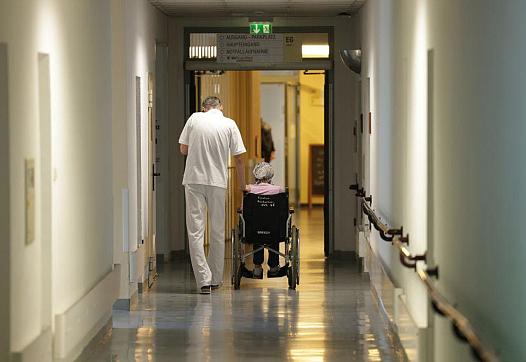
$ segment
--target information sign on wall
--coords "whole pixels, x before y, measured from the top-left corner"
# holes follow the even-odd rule
[[[236,33],[221,33],[217,35],[217,63],[224,63],[250,64],[259,63],[279,63],[289,61],[301,61],[301,45],[297,44],[296,37],[284,34],[264,34],[260,35]]]

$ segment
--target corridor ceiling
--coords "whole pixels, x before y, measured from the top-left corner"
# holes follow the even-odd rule
[[[244,1],[236,0],[149,0],[152,4],[168,15],[174,16],[217,17],[258,17],[313,16],[321,16],[354,15],[361,7],[366,0],[279,0],[248,0]]]

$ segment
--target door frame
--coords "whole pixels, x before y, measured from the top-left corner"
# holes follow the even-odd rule
[[[167,187],[169,183],[168,159],[166,150],[169,144],[169,140],[167,132],[162,132],[169,127],[166,122],[168,118],[167,96],[168,90],[167,80],[168,58],[168,44],[164,42],[156,42],[155,52],[156,56],[155,63],[155,80],[154,95],[155,125],[153,130],[155,143],[154,162],[155,175],[152,175],[152,179],[155,186],[155,250],[156,269],[169,258],[170,245],[169,238],[169,227],[170,223],[167,216],[169,208],[169,191]]]
[[[234,71],[249,70],[324,70],[326,74],[326,94],[324,98],[325,115],[324,126],[326,131],[324,143],[325,161],[324,222],[324,254],[327,258],[334,253],[334,237],[335,233],[334,222],[334,113],[334,26],[325,27],[284,27],[279,29],[279,33],[291,33],[324,32],[328,33],[328,42],[330,46],[329,59],[311,60],[293,63],[273,63],[249,65],[229,64],[218,63],[214,61],[198,60],[189,60],[190,33],[197,33],[246,32],[246,28],[212,27],[205,27],[201,28],[189,27],[184,27],[184,78],[185,116],[186,120],[195,110],[192,106],[195,102],[195,84],[192,71],[199,70],[230,70]],[[185,249],[188,254],[188,239],[185,227]],[[185,218],[184,212],[181,217]]]
[[[0,291],[0,318],[3,322],[3,328],[0,329],[0,360],[10,360],[10,257],[10,181],[10,169],[9,146],[10,142],[9,133],[8,67],[8,49],[6,43],[0,43],[0,179],[8,182],[0,182],[0,230],[3,230],[6,242],[0,242],[0,276]]]
[[[147,219],[147,227],[145,261],[148,265],[147,278],[147,284],[150,289],[153,284],[157,273],[156,262],[156,199],[155,178],[157,177],[156,166],[156,134],[155,91],[155,76],[153,72],[148,72],[147,103],[148,139],[148,174]]]
[[[325,70],[324,97],[324,177],[325,181],[324,186],[324,255],[327,257],[331,256],[334,250],[334,103],[334,83],[333,70]]]

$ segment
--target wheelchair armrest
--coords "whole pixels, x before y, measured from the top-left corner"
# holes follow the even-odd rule
[[[289,210],[289,214],[294,214],[295,212],[294,208],[292,207],[290,207]]]

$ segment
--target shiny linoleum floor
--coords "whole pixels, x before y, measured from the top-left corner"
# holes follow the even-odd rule
[[[336,361],[405,361],[406,357],[398,340],[379,313],[366,275],[360,273],[353,257],[344,257],[326,260],[323,256],[323,222],[321,209],[299,212],[294,223],[300,227],[301,253],[301,267],[300,284],[295,291],[288,289],[286,278],[256,280],[242,279],[240,290],[234,290],[230,284],[230,245],[227,245],[224,286],[210,295],[198,295],[189,261],[181,260],[164,265],[153,288],[140,295],[137,304],[129,311],[114,311],[112,321],[104,330],[100,332],[81,355],[78,361]]]

